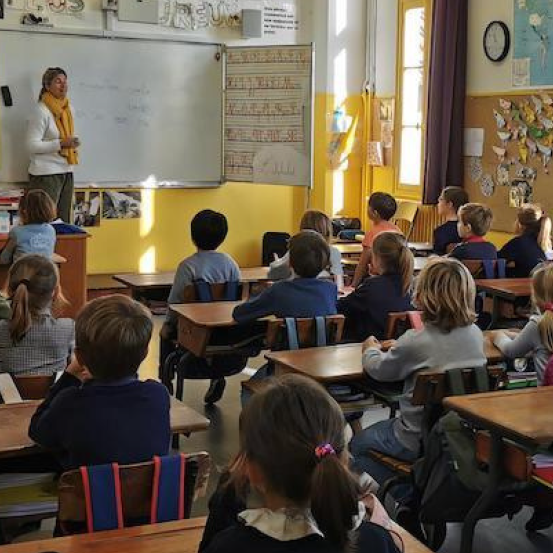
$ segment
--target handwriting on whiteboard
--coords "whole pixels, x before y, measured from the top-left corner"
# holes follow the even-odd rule
[[[225,175],[230,180],[291,183],[306,182],[297,179],[309,177],[310,136],[305,134],[309,124],[311,80],[311,47],[283,47],[261,48],[252,47],[229,49],[227,55],[225,116]]]

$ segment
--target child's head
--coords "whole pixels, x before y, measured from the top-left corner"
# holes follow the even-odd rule
[[[532,299],[534,304],[540,311],[543,315],[538,325],[539,330],[542,343],[550,352],[553,352],[553,264],[548,264],[536,271],[533,276],[533,286]]]
[[[406,245],[404,237],[398,233],[386,232],[382,232],[376,236],[373,243],[372,252],[372,266],[376,273],[381,274],[399,274],[402,278],[402,290],[405,295],[411,287],[414,269],[414,259],[412,253]]]
[[[212,210],[207,209],[201,211],[194,216],[191,223],[191,233],[193,242],[199,250],[209,251],[217,249],[226,238],[228,231],[228,225],[227,220],[224,214],[216,212]]]
[[[332,235],[332,223],[329,217],[323,212],[315,210],[307,210],[304,214],[300,222],[300,230],[312,230],[318,232],[328,242],[330,242]]]
[[[551,219],[545,215],[540,206],[532,204],[524,204],[519,209],[517,214],[516,231],[519,234],[529,234],[534,237],[543,251],[551,251],[551,234],[552,226]]]
[[[381,192],[376,192],[370,195],[368,203],[368,215],[371,221],[378,222],[382,220],[389,221],[395,214],[397,210],[397,204],[394,198],[389,194]]]
[[[117,294],[96,299],[86,304],[77,317],[75,326],[76,344],[76,355],[78,362],[88,370],[97,381],[112,381],[135,375],[147,354],[153,326],[151,316],[144,306],[126,296]]]
[[[441,216],[456,216],[460,207],[468,203],[469,200],[468,195],[464,189],[457,186],[451,186],[443,189],[443,190],[438,199],[438,214]]]
[[[47,193],[40,189],[34,189],[27,192],[21,199],[19,209],[21,219],[24,224],[37,224],[48,223],[52,221],[56,218],[57,210],[56,205]]]
[[[474,280],[469,271],[462,263],[455,259],[434,257],[430,260],[417,279],[414,301],[418,309],[422,310],[422,318],[425,323],[430,324],[447,333],[456,328],[468,326],[476,321],[476,315],[474,310],[476,293]]]
[[[328,244],[318,232],[311,230],[304,230],[292,237],[289,244],[290,264],[297,276],[304,278],[315,278],[324,270],[328,268],[330,260],[330,249]]]
[[[339,406],[321,386],[305,377],[289,375],[274,381],[263,391],[253,397],[242,412],[240,418],[240,453],[232,477],[237,483],[244,479],[266,499],[275,496],[289,505],[301,508],[309,506],[317,524],[327,539],[340,550],[344,550],[348,544],[348,533],[352,528],[352,519],[358,512],[359,491],[357,482],[347,467],[348,458],[344,435],[345,419]]]
[[[14,343],[19,342],[25,335],[31,326],[34,319],[42,312],[50,308],[54,299],[60,295],[58,269],[50,259],[40,255],[26,255],[17,260],[10,268],[8,276],[8,294],[12,301],[12,314],[9,326],[10,334]]]
[[[458,212],[458,233],[463,238],[467,238],[471,236],[476,236],[483,237],[488,233],[491,227],[493,216],[492,210],[482,204],[474,203],[469,203],[462,206]]]

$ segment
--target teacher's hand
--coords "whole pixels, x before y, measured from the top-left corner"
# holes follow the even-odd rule
[[[66,149],[67,148],[78,148],[80,145],[80,140],[76,137],[71,137],[64,139],[60,140],[60,144],[62,148]]]

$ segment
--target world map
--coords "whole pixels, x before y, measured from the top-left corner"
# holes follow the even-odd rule
[[[553,0],[514,0],[514,47],[513,70],[513,87],[536,87],[553,85],[553,53],[552,49],[553,35]]]

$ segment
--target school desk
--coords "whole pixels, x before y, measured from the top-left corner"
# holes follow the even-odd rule
[[[475,281],[479,291],[484,292],[493,299],[492,318],[492,327],[495,327],[500,317],[501,303],[503,301],[510,303],[514,303],[519,299],[529,298],[531,296],[532,278],[508,278],[504,279],[478,279]]]
[[[487,486],[478,501],[473,506],[465,519],[462,532],[461,553],[470,553],[476,524],[483,516],[489,506],[494,500],[502,480],[502,471],[503,438],[508,438],[516,443],[532,449],[542,446],[546,447],[553,444],[553,387],[528,388],[528,389],[450,397],[444,400],[446,407],[458,412],[463,418],[490,432],[491,438],[491,451],[489,465],[489,476]]]
[[[421,272],[424,267],[428,264],[430,257],[422,257],[416,256],[418,257],[414,257],[414,273],[417,274]],[[349,267],[353,269],[359,264],[359,258],[348,257],[342,259],[342,263],[345,267]]]
[[[412,250],[415,255],[424,255],[429,256],[434,250],[433,244],[428,242],[408,242],[407,245],[410,250]]]
[[[60,316],[74,318],[86,302],[86,295],[87,291],[86,280],[86,253],[88,234],[82,233],[81,234],[65,235],[57,235],[56,242],[55,252],[67,261],[59,263],[60,281],[64,295],[68,302],[59,312]],[[0,266],[0,287],[4,287],[7,277],[9,266]],[[0,235],[0,249],[3,249],[6,244],[8,239],[8,235]]]
[[[31,419],[41,401],[27,401],[19,403],[4,405],[0,405],[0,458],[25,455],[37,453],[40,449],[28,436],[28,431]],[[172,434],[188,434],[207,429],[211,421],[176,399],[172,397],[170,416]]]
[[[338,244],[334,244],[334,246],[340,253],[343,257],[356,256],[360,255],[362,253],[363,249],[362,245],[358,243],[340,243]]]
[[[298,373],[325,384],[350,381],[361,380],[364,375],[362,364],[362,344],[357,343],[316,348],[311,348],[289,351],[271,352],[266,354],[266,358],[275,363],[275,371],[277,375],[293,372]],[[490,364],[498,363],[504,358],[502,354],[493,344],[489,336],[485,336],[484,347],[484,352]],[[383,341],[383,349],[388,349],[390,341]]]
[[[1,553],[43,553],[48,551],[59,553],[110,553],[137,553],[154,551],[158,553],[197,553],[207,519],[202,517],[185,520],[133,527],[117,530],[75,535],[38,541],[26,542],[4,546],[0,548]],[[392,522],[392,529],[400,535],[403,541],[405,553],[432,553],[427,547],[417,540],[401,527]]]

